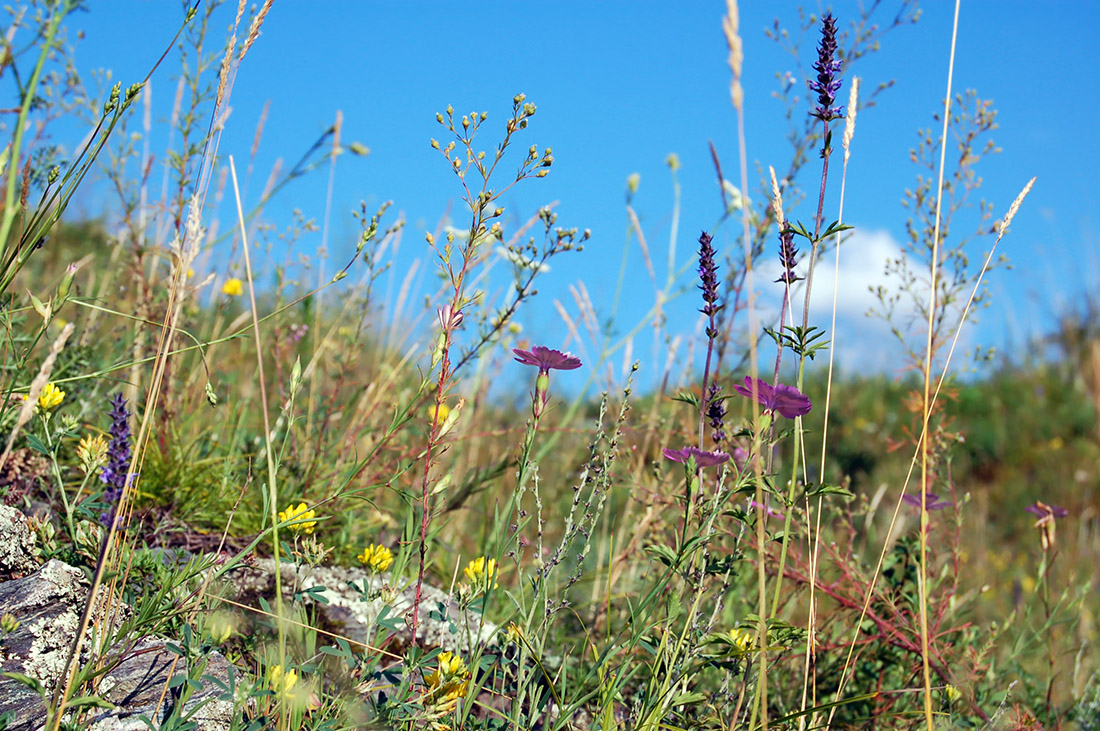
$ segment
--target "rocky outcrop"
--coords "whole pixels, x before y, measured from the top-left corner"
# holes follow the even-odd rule
[[[57,560],[51,560],[26,576],[0,583],[0,615],[4,618],[0,636],[0,673],[13,673],[19,677],[0,675],[0,719],[6,719],[8,731],[39,731],[46,721],[46,706],[43,696],[50,699],[63,674],[88,596],[88,583],[82,571]],[[195,723],[199,731],[221,731],[230,727],[233,704],[220,698],[220,689],[207,678],[201,688],[182,698],[180,685],[167,690],[162,704],[158,702],[170,678],[187,673],[187,665],[168,648],[168,639],[147,636],[132,646],[116,646],[99,657],[100,666],[109,668],[92,691],[109,707],[86,709],[80,727],[92,731],[147,731],[143,715],[158,724],[174,713]],[[107,601],[98,601],[89,635],[101,634],[128,617],[131,610],[125,604],[108,607]],[[215,651],[203,657],[201,673],[226,684],[233,667]],[[5,567],[34,568],[28,543],[5,544]],[[24,518],[16,510],[16,516],[0,514],[7,535],[31,535]],[[91,635],[80,650],[82,666],[91,661]],[[21,555],[12,548],[27,548]]]
[[[14,507],[0,504],[0,581],[23,576],[35,570],[38,564],[33,560],[34,538],[25,516]]]
[[[411,642],[411,631],[405,620],[413,607],[415,584],[399,588],[390,587],[388,574],[372,574],[364,568],[332,566],[311,567],[282,562],[280,575],[285,600],[294,596],[313,605],[326,628],[360,645],[403,647]],[[440,647],[466,655],[476,643],[491,644],[499,631],[496,625],[474,612],[460,609],[453,597],[439,589],[426,585],[422,589],[419,617],[418,642],[427,647]],[[237,601],[254,607],[259,596],[269,600],[274,597],[274,560],[258,559],[252,566],[235,571],[229,580],[237,592]]]

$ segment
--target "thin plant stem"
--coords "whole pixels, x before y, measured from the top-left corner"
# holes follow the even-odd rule
[[[921,507],[919,532],[920,548],[920,564],[918,584],[920,608],[920,622],[924,694],[924,716],[927,731],[934,730],[929,652],[927,605],[928,601],[927,540],[928,514],[927,504],[928,484],[928,434],[932,405],[930,397],[933,350],[934,321],[937,304],[937,293],[939,269],[939,245],[943,189],[946,161],[947,136],[951,113],[952,86],[960,4],[960,0],[956,0],[955,7],[941,137],[936,209],[931,252],[927,336],[923,380],[921,460],[921,481],[919,487],[921,495]]]

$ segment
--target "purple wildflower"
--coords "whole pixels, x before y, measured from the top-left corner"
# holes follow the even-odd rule
[[[699,287],[702,291],[702,297],[705,304],[699,311],[711,318],[721,309],[716,303],[719,297],[718,289],[717,266],[714,259],[715,251],[712,245],[712,237],[704,230],[699,237],[700,246],[698,258],[699,262],[699,274],[701,282]],[[710,338],[716,337],[717,333],[713,333],[708,325],[707,334]]]
[[[730,455],[720,451],[707,451],[691,446],[678,450],[663,448],[663,455],[672,461],[686,464],[690,458],[694,458],[697,466],[703,468],[721,465],[729,460]]]
[[[101,472],[100,478],[105,486],[104,499],[109,505],[109,510],[101,515],[102,524],[110,527],[114,519],[118,502],[122,495],[131,463],[131,431],[129,422],[130,414],[122,394],[116,394],[111,401],[112,408],[110,412],[111,422],[110,432],[111,438],[108,449],[107,462]]]
[[[773,509],[766,505],[762,505],[755,500],[750,501],[751,508],[758,509],[762,507],[766,517],[769,518],[775,518],[782,519],[784,515],[781,510]]]
[[[542,346],[535,346],[529,351],[518,349],[513,349],[515,360],[521,363],[538,367],[542,375],[553,369],[566,370],[572,370],[580,367],[582,363],[579,358],[568,352],[563,352]]]
[[[818,96],[818,105],[810,115],[827,123],[842,116],[841,107],[834,106],[836,95],[843,83],[839,77],[842,65],[836,58],[838,49],[836,20],[829,12],[822,17],[822,37],[818,49],[818,60],[812,66],[817,72],[816,81],[809,81],[809,89]]]
[[[803,416],[811,411],[812,404],[809,398],[801,393],[796,387],[780,384],[774,387],[760,379],[755,379],[756,398],[766,411],[777,412],[783,416],[792,419],[799,416]],[[752,398],[754,394],[753,381],[752,376],[745,376],[744,385],[735,386],[735,390],[741,395]]]
[[[1042,549],[1046,552],[1050,551],[1054,546],[1056,541],[1056,518],[1064,518],[1068,516],[1069,511],[1059,506],[1046,504],[1041,501],[1038,501],[1024,509],[1040,518],[1035,523],[1035,527],[1039,529]]]
[[[712,383],[708,390],[707,409],[706,413],[709,420],[709,424],[713,430],[712,437],[716,445],[720,445],[726,439],[726,435],[724,431],[724,418],[726,414],[726,409],[724,401],[720,396],[721,392],[721,386],[716,383]]]
[[[549,371],[553,369],[564,370],[572,370],[578,368],[583,364],[579,358],[568,352],[564,352],[548,348],[544,346],[534,346],[530,351],[519,349],[513,349],[515,360],[521,363],[538,367],[539,371],[534,392],[532,398],[532,412],[536,421],[541,417],[548,401]]]
[[[940,501],[936,493],[927,492],[925,495],[925,503],[927,511],[936,511],[951,507],[955,504],[953,501]],[[920,508],[921,504],[921,499],[920,495],[906,494],[902,498],[903,501],[910,505]]]
[[[798,250],[794,243],[794,229],[786,225],[780,233],[780,258],[783,268],[783,272],[776,281],[791,284],[804,278],[795,275],[795,268],[797,264]]]
[[[1048,505],[1040,501],[1035,501],[1037,502],[1025,508],[1026,511],[1035,515],[1041,518],[1047,518],[1048,516],[1054,518],[1062,518],[1067,517],[1069,513],[1067,509],[1056,505]]]

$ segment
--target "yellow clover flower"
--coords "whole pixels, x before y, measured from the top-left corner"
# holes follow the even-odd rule
[[[294,687],[298,681],[298,676],[295,670],[291,669],[285,671],[281,665],[273,665],[269,671],[269,683],[270,689],[274,691],[277,698],[284,700],[291,700],[294,696]]]
[[[39,395],[38,402],[40,409],[47,412],[51,411],[62,403],[65,397],[65,392],[60,390],[54,383],[50,382],[45,385]]]
[[[750,630],[743,628],[734,628],[729,631],[730,639],[735,649],[740,653],[748,653],[755,643],[755,634]]]
[[[464,570],[465,577],[475,589],[484,589],[491,585],[495,590],[498,586],[495,580],[497,572],[496,560],[482,556],[470,561]]]
[[[459,655],[449,652],[442,652],[437,656],[438,666],[427,678],[429,688],[433,693],[438,691],[442,693],[440,701],[444,702],[456,700],[465,695],[466,687],[466,682],[469,672],[463,660]]]
[[[229,616],[222,613],[217,613],[210,617],[206,626],[207,633],[216,644],[221,644],[227,641],[234,631],[234,626],[232,620]]]
[[[525,643],[525,633],[523,629],[514,622],[510,622],[506,631],[506,641],[512,644],[519,645]]]
[[[240,296],[243,292],[243,284],[241,279],[235,277],[227,280],[222,288],[222,293],[228,296]]]
[[[393,562],[393,556],[391,551],[387,548],[379,544],[373,544],[363,549],[364,550],[357,556],[358,560],[369,568],[374,573],[379,573],[387,570]]]
[[[81,437],[76,450],[84,474],[89,474],[97,468],[105,464],[108,450],[108,442],[103,435]]]
[[[288,506],[287,509],[278,513],[278,518],[280,522],[296,521],[302,521],[295,524],[288,526],[290,530],[296,533],[301,533],[312,534],[316,525],[315,516],[315,511],[311,509],[307,509],[307,505],[303,502],[296,506],[292,505]]]

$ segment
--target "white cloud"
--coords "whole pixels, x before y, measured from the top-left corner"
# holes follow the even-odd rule
[[[885,270],[886,263],[904,256],[899,243],[886,230],[865,230],[857,228],[845,238],[840,248],[840,260],[839,277],[837,277],[836,252],[832,248],[819,259],[815,269],[811,299],[811,321],[828,321],[832,308],[835,288],[838,317],[862,317],[879,302],[871,289],[880,285],[889,290],[893,288]],[[770,281],[778,278],[781,268],[777,258],[770,258],[763,270]],[[795,312],[800,313],[804,296],[804,279],[792,291]],[[808,257],[802,245],[802,262],[798,269],[799,276],[805,277]],[[795,239],[801,244],[803,240]]]

